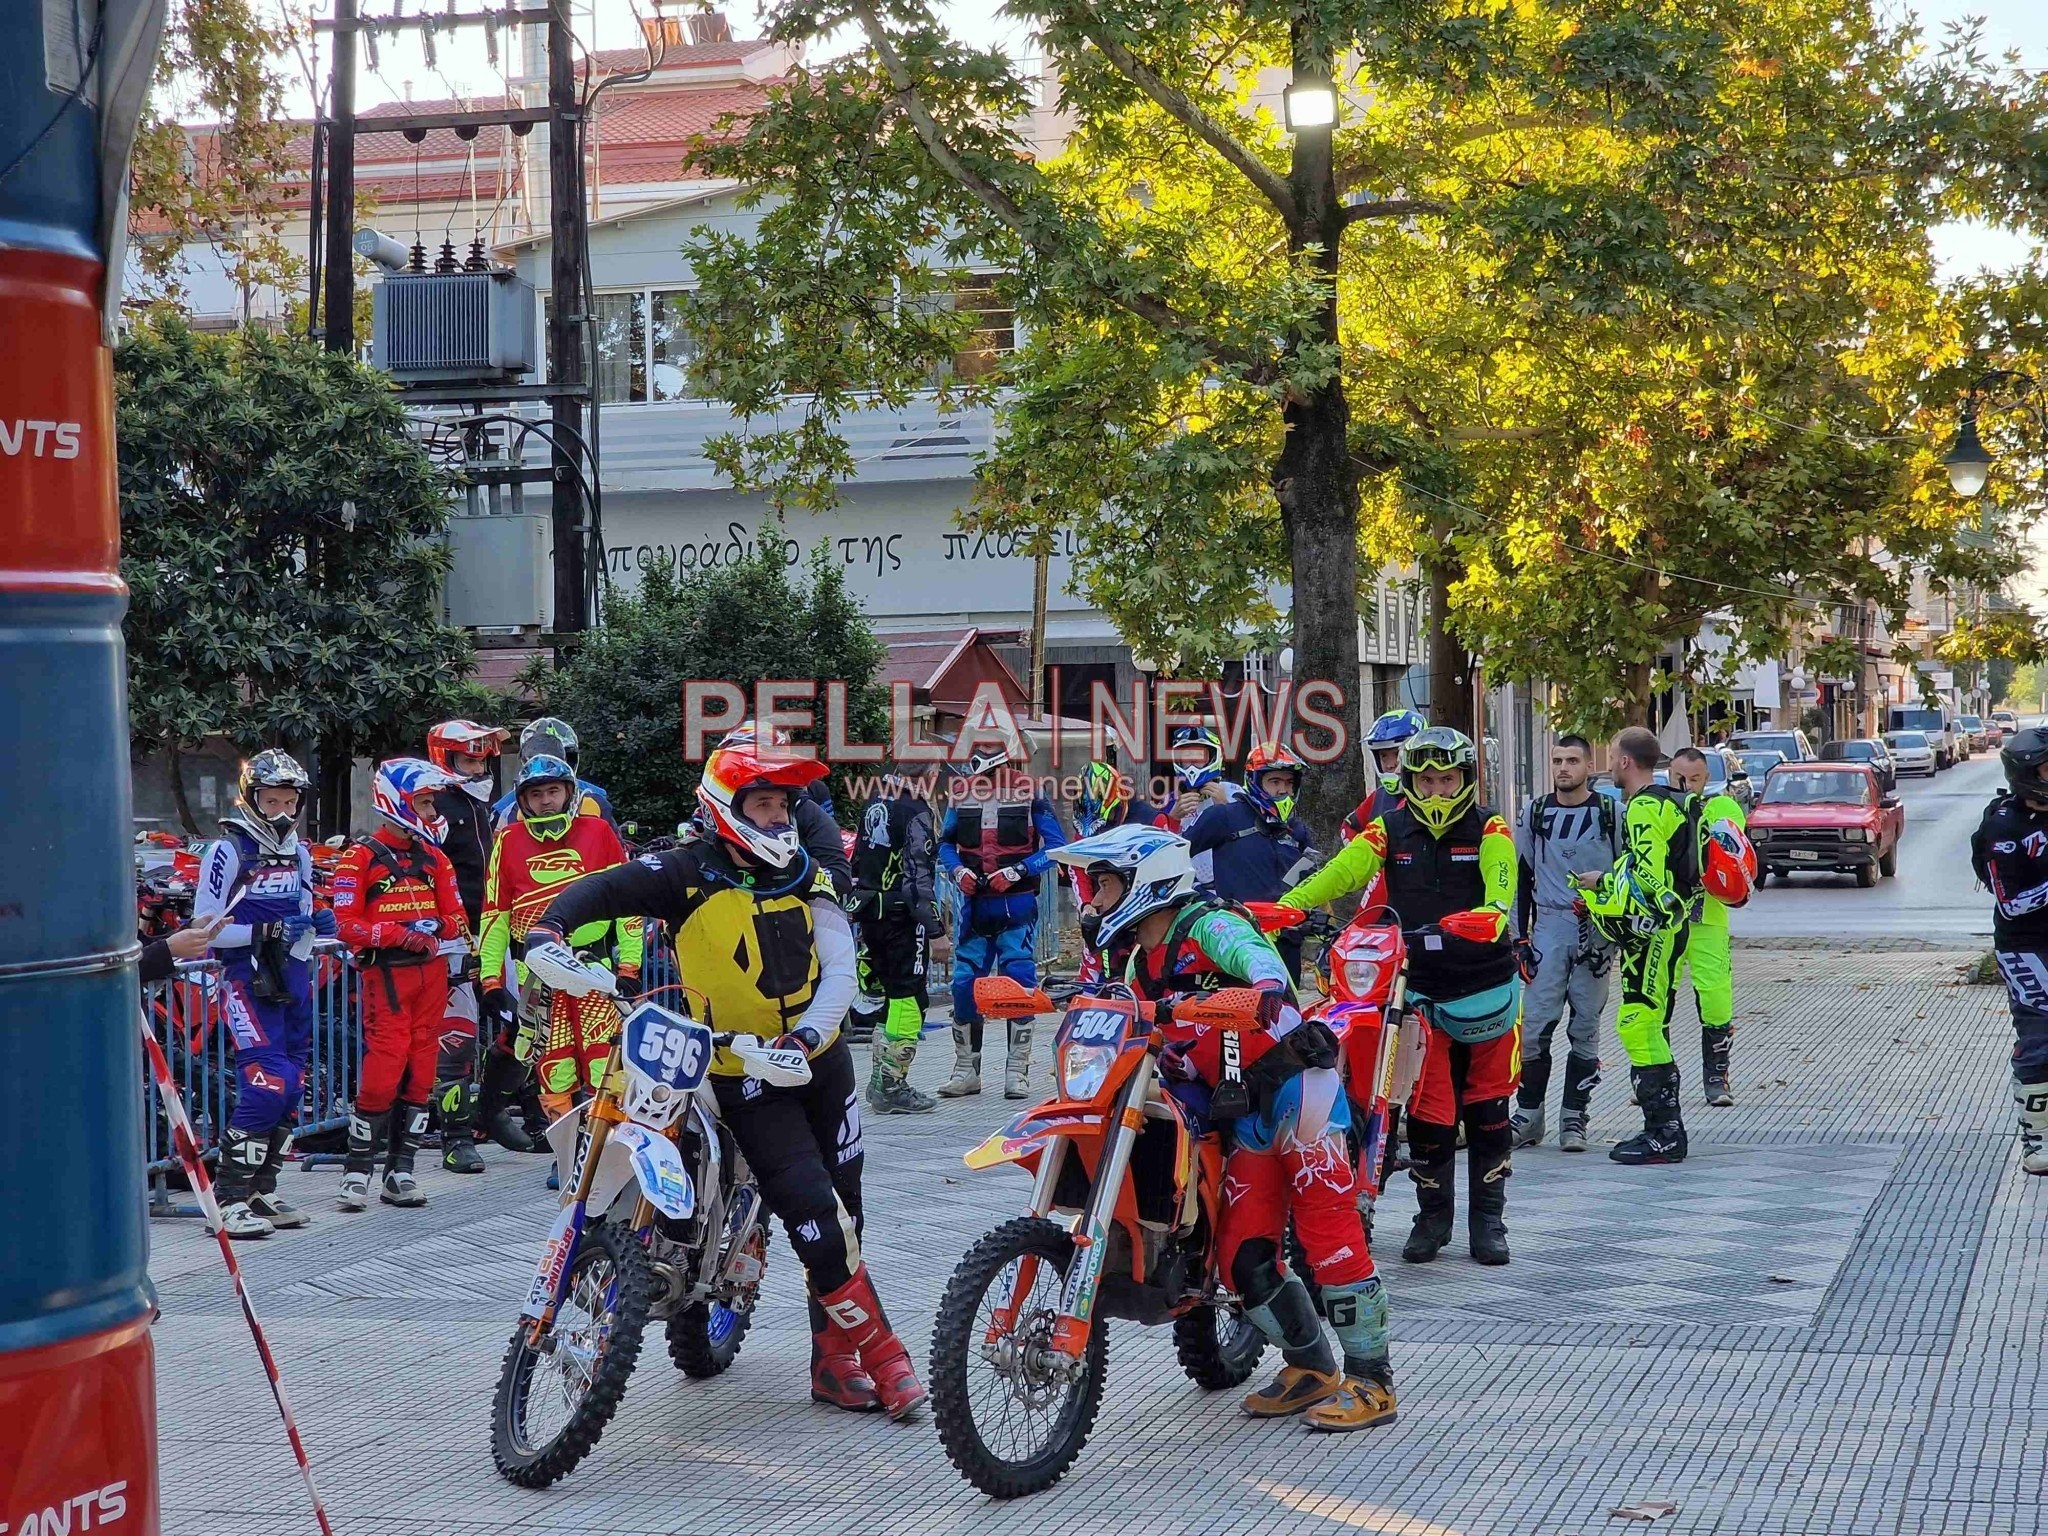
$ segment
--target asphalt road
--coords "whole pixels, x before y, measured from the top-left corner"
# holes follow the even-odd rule
[[[1867,890],[1857,888],[1849,874],[1801,874],[1784,881],[1777,877],[1731,917],[1736,936],[1805,936],[1850,940],[1866,936],[1945,938],[1990,937],[1991,899],[1977,883],[1969,865],[1968,842],[1984,808],[2003,780],[1996,753],[1983,753],[1932,778],[1903,778],[1898,788],[1907,813],[1898,874]]]

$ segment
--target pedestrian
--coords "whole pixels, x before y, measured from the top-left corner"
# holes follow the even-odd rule
[[[2048,728],[2029,727],[2015,733],[2000,750],[2006,785],[1990,802],[1971,840],[1972,867],[1994,897],[1993,950],[2006,987],[2015,1036],[2010,1070],[2025,1172],[2048,1175]]]
[[[1680,1108],[1680,1072],[1673,1059],[1668,1032],[1678,966],[1686,946],[1691,903],[1698,890],[1697,802],[1682,790],[1654,782],[1661,748],[1653,732],[1632,726],[1616,735],[1611,750],[1614,779],[1625,796],[1622,855],[1604,875],[1577,875],[1595,929],[1619,947],[1622,988],[1617,1031],[1630,1062],[1631,1077],[1645,1130],[1611,1149],[1610,1159],[1628,1165],[1681,1162],[1688,1146]]]
[[[1037,793],[1029,772],[1029,751],[1020,731],[1010,724],[1000,745],[972,757],[940,827],[938,861],[959,890],[951,984],[955,1062],[952,1078],[938,1090],[946,1098],[979,1094],[984,1021],[972,995],[976,978],[999,973],[1028,988],[1037,986],[1035,945],[1040,880],[1051,867],[1050,850],[1066,843],[1065,833],[1049,800]],[[1025,1098],[1033,1037],[1030,1019],[1008,1021],[1005,1098]]]
[[[439,1049],[433,1100],[440,1117],[444,1169],[459,1173],[481,1173],[486,1165],[475,1147],[478,1122],[509,1151],[529,1151],[534,1144],[514,1117],[513,1106],[524,1078],[524,1067],[512,1053],[510,1040],[493,1037],[484,1042],[483,1089],[478,1084],[480,1001],[476,955],[472,951],[451,959],[451,982]],[[454,870],[469,933],[482,933],[483,899],[494,836],[490,805],[497,792],[496,766],[509,731],[458,719],[434,725],[426,735],[427,759],[459,782],[457,787],[439,798],[438,809],[448,828],[441,845]]]
[[[1316,860],[1312,830],[1294,811],[1306,772],[1302,760],[1283,744],[1265,741],[1248,754],[1242,792],[1230,798],[1205,804],[1183,830],[1193,857],[1210,856],[1210,872],[1201,889],[1227,903],[1274,902],[1305,876]],[[1299,927],[1283,931],[1274,941],[1294,984],[1299,986],[1303,936]]]
[[[1701,1030],[1702,1085],[1705,1102],[1711,1107],[1732,1107],[1731,1058],[1734,1017],[1733,967],[1728,910],[1747,900],[1755,869],[1755,857],[1747,842],[1745,814],[1739,802],[1725,793],[1709,794],[1706,754],[1688,745],[1673,753],[1668,774],[1672,786],[1701,799],[1698,820],[1702,888],[1695,899],[1682,961],[1689,974]],[[1748,878],[1733,891],[1720,886],[1715,874],[1723,867],[1735,873],[1746,869]],[[1714,892],[1721,888],[1732,900]]]
[[[222,965],[223,1011],[235,1044],[238,1091],[233,1116],[221,1133],[216,1183],[225,1231],[230,1238],[255,1239],[308,1224],[308,1216],[275,1192],[312,1047],[314,1012],[313,944],[337,931],[334,913],[314,909],[311,853],[297,834],[298,817],[311,780],[290,754],[270,748],[241,765],[236,801],[220,824],[223,835],[205,850],[193,906],[195,924],[230,915],[212,946]]]
[[[884,774],[879,790],[864,808],[853,851],[854,893],[848,904],[856,922],[871,982],[885,1001],[883,1020],[872,1046],[872,1067],[866,1095],[870,1108],[885,1114],[930,1112],[937,1101],[911,1086],[907,1078],[922,1035],[928,998],[929,939],[941,930],[935,890],[935,838],[931,810],[910,774],[900,769]]]
[[[1470,739],[1454,729],[1434,727],[1410,736],[1402,749],[1401,798],[1374,818],[1322,868],[1284,896],[1282,904],[1306,910],[1385,878],[1387,902],[1397,916],[1409,953],[1408,994],[1426,1028],[1423,1062],[1409,1106],[1410,1175],[1416,1187],[1419,1209],[1402,1257],[1413,1264],[1433,1261],[1450,1239],[1454,1226],[1456,1152],[1462,1119],[1469,1161],[1468,1232],[1471,1257],[1487,1266],[1509,1263],[1504,1209],[1513,1147],[1508,1103],[1517,1086],[1522,988],[1510,931],[1517,870],[1513,838],[1503,818],[1477,802],[1477,755]]]
[[[1574,876],[1604,873],[1621,857],[1620,810],[1614,800],[1591,789],[1592,751],[1586,737],[1569,733],[1558,738],[1550,754],[1552,789],[1526,807],[1517,828],[1519,932],[1536,950],[1538,970],[1526,994],[1523,1033],[1525,1051],[1512,1126],[1515,1147],[1539,1145],[1545,1134],[1547,1088],[1553,1071],[1553,1037],[1570,1004],[1558,1145],[1566,1152],[1586,1151],[1590,1100],[1600,1072],[1599,1031],[1608,996],[1613,947],[1594,933]]]
[[[385,1161],[379,1199],[397,1207],[418,1207],[428,1203],[415,1178],[415,1155],[425,1127],[449,992],[449,956],[459,956],[470,943],[453,866],[439,845],[448,825],[437,809],[438,795],[461,792],[457,779],[421,758],[395,758],[379,764],[373,780],[373,807],[381,823],[371,836],[348,847],[334,875],[334,911],[340,935],[359,970],[364,1050],[337,1204],[345,1211],[361,1211],[367,1204],[369,1178],[381,1153]]]

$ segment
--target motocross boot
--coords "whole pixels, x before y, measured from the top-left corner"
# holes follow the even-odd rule
[[[972,1029],[970,1025],[956,1022],[952,1026],[952,1035],[955,1048],[955,1061],[952,1078],[938,1089],[939,1097],[950,1098],[978,1095],[981,1091],[981,1052],[972,1045]]]
[[[510,1053],[494,1047],[484,1055],[478,1098],[474,1113],[475,1121],[492,1140],[511,1152],[529,1152],[536,1149],[523,1123],[518,1103],[519,1094],[527,1075],[527,1066]]]
[[[1524,1061],[1515,1109],[1511,1119],[1512,1143],[1515,1148],[1540,1145],[1546,1130],[1546,1098],[1552,1063],[1551,1057],[1546,1055],[1538,1059]]]
[[[1451,1128],[1411,1119],[1409,1128],[1410,1158],[1409,1175],[1416,1188],[1418,1210],[1411,1233],[1401,1253],[1404,1260],[1411,1263],[1431,1263],[1451,1238],[1455,1208],[1455,1134]]]
[[[1394,1421],[1395,1405],[1388,1352],[1387,1305],[1383,1282],[1374,1274],[1359,1281],[1323,1287],[1323,1311],[1339,1340],[1344,1357],[1338,1390],[1307,1410],[1304,1420],[1311,1430],[1339,1432],[1362,1429]]]
[[[1398,1415],[1390,1365],[1383,1357],[1375,1362],[1346,1359],[1343,1383],[1336,1393],[1308,1409],[1303,1418],[1308,1430],[1322,1432],[1347,1432],[1394,1423]]]
[[[278,1179],[290,1141],[291,1134],[288,1128],[281,1126],[270,1131],[263,1168],[256,1177],[256,1190],[248,1202],[252,1210],[280,1229],[294,1229],[306,1226],[310,1222],[306,1213],[276,1193]]]
[[[1506,1100],[1496,1100],[1468,1106],[1465,1117],[1468,1125],[1468,1232],[1471,1257],[1478,1263],[1491,1266],[1504,1265],[1510,1261],[1504,1216],[1507,1181],[1511,1171],[1510,1129],[1505,1122]]]
[[[358,1108],[352,1111],[342,1180],[337,1197],[337,1206],[344,1211],[360,1211],[366,1208],[369,1182],[378,1152],[389,1140],[393,1110],[367,1114]]]
[[[420,1191],[414,1173],[416,1151],[426,1128],[427,1108],[426,1104],[401,1102],[392,1116],[389,1150],[379,1196],[382,1202],[399,1207],[421,1207],[428,1203],[427,1197]]]
[[[2024,1083],[2014,1080],[2013,1087],[2022,1152],[2021,1166],[2028,1174],[2048,1174],[2048,1082]]]
[[[1600,1060],[1596,1057],[1569,1054],[1566,1060],[1559,1142],[1562,1151],[1583,1153],[1587,1148],[1590,1098],[1600,1079]]]
[[[820,1298],[820,1305],[856,1351],[861,1366],[873,1383],[882,1407],[894,1421],[907,1418],[925,1402],[927,1393],[917,1377],[907,1349],[889,1325],[864,1264],[840,1288]]]
[[[878,1114],[912,1114],[929,1112],[937,1108],[937,1100],[911,1086],[906,1077],[916,1055],[918,1042],[915,1038],[897,1039],[877,1032],[872,1041],[873,1066],[866,1096],[868,1107]]]
[[[1730,1084],[1730,1068],[1732,1029],[1730,1025],[1702,1029],[1703,1090],[1706,1103],[1712,1107],[1728,1107],[1734,1104]]]
[[[434,1090],[441,1117],[444,1168],[455,1173],[482,1173],[487,1166],[476,1149],[474,1128],[478,1089],[468,1081],[454,1080],[437,1085]]]
[[[1030,1019],[1008,1021],[1005,1081],[1005,1099],[1018,1100],[1028,1097],[1028,1081],[1032,1050],[1033,1025]]]
[[[221,1133],[214,1183],[217,1198],[223,1207],[245,1203],[260,1185],[261,1172],[268,1154],[267,1138],[230,1126]]]
[[[856,1412],[880,1411],[882,1405],[873,1381],[861,1367],[855,1343],[844,1329],[833,1323],[813,1295],[808,1298],[812,1329],[811,1397],[814,1401]]]
[[[1588,1116],[1586,1111],[1579,1109],[1567,1109],[1562,1112],[1559,1139],[1560,1149],[1566,1152],[1585,1152],[1588,1147]]]
[[[1636,1094],[1644,1116],[1644,1131],[1612,1148],[1609,1159],[1625,1165],[1641,1165],[1683,1162],[1687,1152],[1687,1138],[1679,1109],[1680,1075],[1675,1062],[1630,1070]]]
[[[1339,1389],[1344,1383],[1312,1298],[1300,1278],[1289,1273],[1263,1303],[1245,1305],[1245,1315],[1266,1338],[1282,1350],[1284,1364],[1270,1384],[1242,1399],[1243,1412],[1254,1418],[1284,1417],[1304,1412]]]

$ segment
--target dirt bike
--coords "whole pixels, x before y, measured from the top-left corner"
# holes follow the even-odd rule
[[[1108,1320],[1172,1325],[1177,1354],[1186,1375],[1206,1389],[1227,1389],[1251,1377],[1266,1344],[1216,1270],[1215,1237],[1221,1210],[1222,1149],[1162,1087],[1157,1061],[1168,1022],[1255,1029],[1258,993],[1236,988],[1166,1006],[1107,991],[1074,997],[1054,1039],[1059,1096],[1027,1110],[964,1158],[973,1169],[1016,1163],[1034,1175],[1026,1213],[988,1233],[966,1254],[949,1282],[936,1316],[930,1358],[933,1411],[947,1454],[964,1477],[990,1496],[1006,1499],[1042,1490],[1060,1479],[1085,1447],[1104,1393]],[[1051,998],[1006,978],[985,978],[975,983],[976,1003],[986,1018],[1020,1018],[1052,1010]]]
[[[524,1487],[545,1488],[572,1470],[595,1445],[615,1412],[638,1358],[646,1323],[663,1320],[674,1364],[693,1377],[715,1377],[731,1364],[747,1331],[765,1267],[767,1231],[760,1193],[728,1130],[717,1119],[708,1073],[715,1049],[730,1049],[751,1077],[775,1086],[802,1086],[811,1076],[802,1052],[772,1048],[756,1037],[721,1033],[645,1000],[626,1013],[597,1094],[549,1126],[548,1137],[564,1170],[562,1203],[504,1358],[493,1404],[492,1453],[501,1476]],[[578,976],[549,973],[542,978],[573,993],[615,992],[616,980],[603,966],[589,962]]]

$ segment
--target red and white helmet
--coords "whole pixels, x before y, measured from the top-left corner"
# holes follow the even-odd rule
[[[470,720],[454,719],[430,727],[426,737],[427,759],[436,767],[453,774],[451,758],[454,754],[491,758],[500,756],[502,743],[510,738],[510,730],[481,725]]]
[[[1754,848],[1744,831],[1726,817],[1715,820],[1708,828],[1702,839],[1701,882],[1705,892],[1729,906],[1740,906],[1746,903],[1755,888],[1758,864]]]
[[[739,808],[746,791],[771,786],[789,791],[792,802],[805,786],[827,776],[828,768],[819,760],[741,746],[720,746],[709,755],[696,793],[706,820],[716,835],[732,849],[754,862],[777,870],[789,867],[801,854],[801,841],[793,819],[775,826],[760,826],[742,816]]]
[[[373,780],[373,808],[380,817],[404,831],[429,842],[440,843],[448,828],[444,817],[425,815],[415,802],[421,798],[461,784],[461,779],[421,758],[403,757],[380,762]]]

